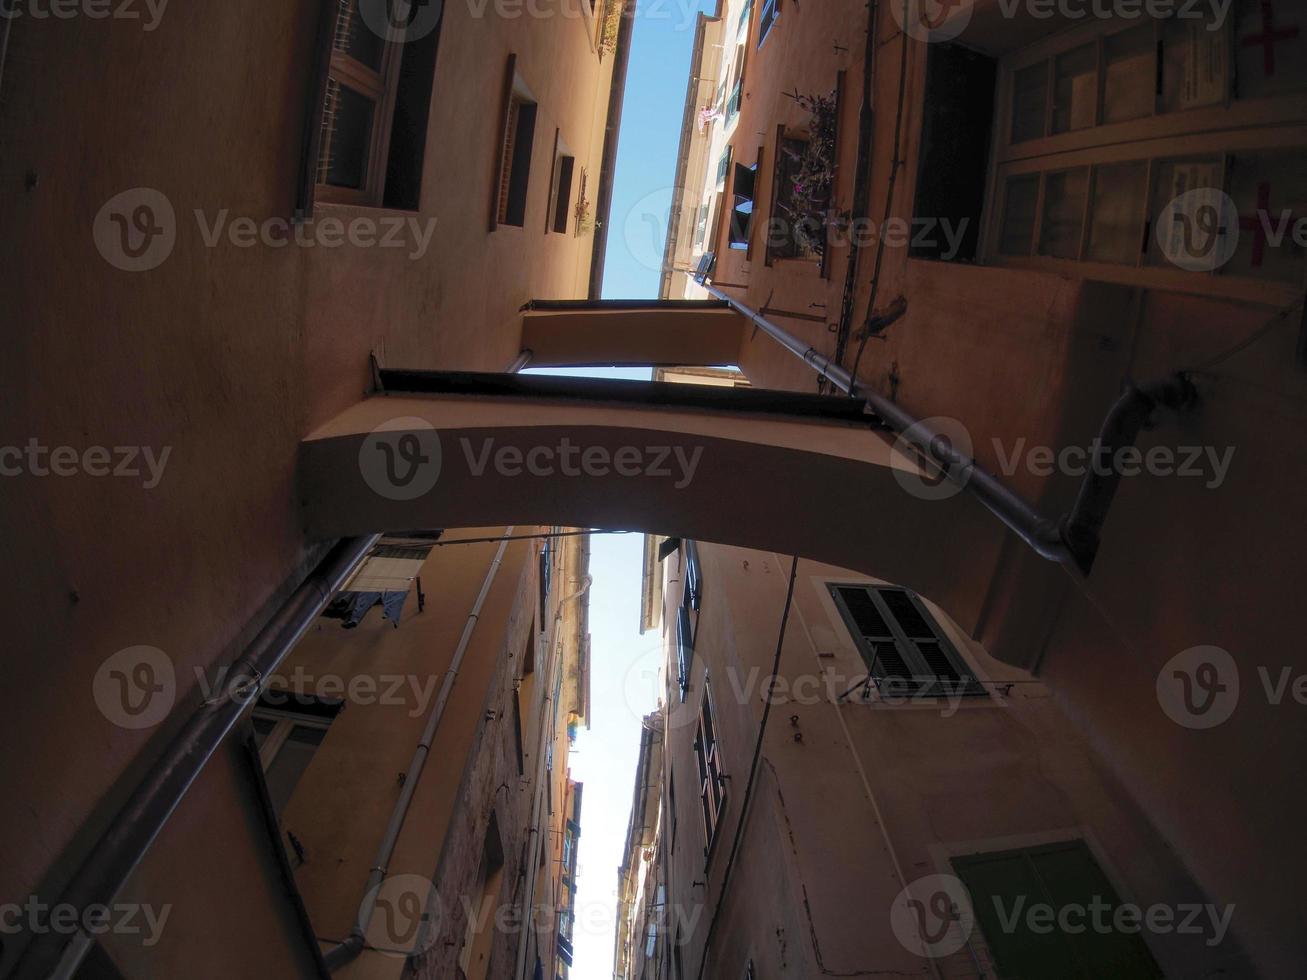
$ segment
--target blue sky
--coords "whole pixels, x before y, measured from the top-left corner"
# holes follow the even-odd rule
[[[697,11],[711,13],[717,5],[709,0],[639,0],[623,111],[608,232],[603,288],[604,298],[656,298],[660,263],[670,202]]]
[[[584,783],[578,863],[578,886],[572,980],[611,980],[615,930],[617,873],[622,857],[633,789],[641,718],[656,707],[661,644],[660,632],[639,633],[643,534],[612,534],[595,534],[591,539],[589,608],[591,643],[591,709],[588,730],[581,729],[569,757],[572,778]],[[539,371],[546,374],[649,380],[649,368],[553,369]]]
[[[572,980],[611,980],[614,952],[617,874],[622,857],[632,795],[642,716],[656,708],[661,652],[660,633],[639,634],[643,535],[636,533],[592,537],[590,608],[591,652],[591,714],[589,729],[580,731],[570,757],[573,778],[584,782]],[[605,298],[655,298],[678,146],[696,11],[716,8],[706,0],[641,0],[637,13],[622,120],[607,241],[603,294]],[[650,369],[551,370],[547,373],[648,380]]]
[[[640,740],[640,719],[656,707],[662,642],[658,631],[640,636],[640,571],[644,536],[638,534],[598,534],[591,538],[589,624],[591,639],[591,716],[588,729],[579,733],[571,753],[572,776],[586,784],[580,824],[572,980],[612,980],[617,906],[617,869],[621,864]],[[716,8],[709,0],[644,0],[637,12],[617,159],[604,268],[604,299],[656,299],[684,107],[696,12]],[[549,374],[649,380],[649,368],[600,368],[596,370],[549,370]]]

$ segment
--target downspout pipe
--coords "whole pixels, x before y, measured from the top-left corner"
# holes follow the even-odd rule
[[[1093,448],[1093,459],[1071,511],[1059,521],[1047,517],[971,457],[957,451],[946,436],[935,431],[894,402],[859,384],[849,371],[713,284],[702,274],[695,278],[706,291],[722,300],[849,395],[863,400],[869,409],[892,430],[940,466],[945,476],[974,495],[982,504],[1041,557],[1076,568],[1083,575],[1091,570],[1099,545],[1099,535],[1120,481],[1120,474],[1110,463],[1118,450],[1132,445],[1158,408],[1182,411],[1196,403],[1196,389],[1184,372],[1141,386],[1129,384],[1108,413]]]
[[[1092,445],[1089,468],[1073,506],[1062,525],[1062,535],[1085,568],[1092,564],[1100,543],[1100,533],[1122,476],[1112,464],[1118,450],[1134,445],[1141,430],[1150,427],[1155,412],[1160,408],[1181,411],[1191,407],[1197,400],[1196,390],[1186,373],[1178,373],[1168,378],[1141,387],[1129,382],[1105,418],[1099,436]]]
[[[704,278],[700,278],[700,285],[712,295],[729,303],[733,308],[765,333],[830,380],[836,387],[850,395],[864,400],[870,410],[892,430],[938,464],[949,479],[962,485],[1039,555],[1054,562],[1078,564],[1076,557],[1063,539],[1057,523],[1046,517],[971,457],[957,451],[947,437],[934,431],[895,403],[858,384],[850,372],[792,334],[742,303]]]
[[[534,355],[532,350],[524,348],[510,364],[506,369],[506,373],[515,374],[525,369],[531,361]]]
[[[406,770],[403,786],[394,806],[368,876],[357,920],[347,939],[326,952],[323,957],[329,969],[333,971],[357,958],[365,946],[367,927],[375,910],[377,900],[423,769],[486,599],[494,582],[515,527],[507,527],[470,612],[422,734]]]
[[[57,902],[80,910],[111,904],[203,768],[263,686],[379,539],[377,534],[344,539],[337,543],[249,645],[241,659],[232,666],[222,690],[201,704],[132,793],[61,894]],[[68,937],[51,931],[35,937],[12,975],[19,980],[70,980],[95,940],[81,925],[86,917],[78,915],[78,930]]]

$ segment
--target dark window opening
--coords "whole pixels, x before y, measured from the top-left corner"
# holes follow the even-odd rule
[[[781,0],[763,0],[762,6],[759,18],[758,41],[758,46],[761,47],[779,15]]]
[[[419,204],[440,27],[404,45],[396,88],[395,105],[388,151],[383,203],[385,207],[403,210],[418,210]]]
[[[571,205],[571,195],[575,162],[575,158],[571,156],[561,156],[558,162],[558,173],[554,199],[554,213],[552,225],[552,230],[556,233],[566,233],[568,224]]]
[[[909,253],[912,257],[973,263],[978,255],[994,109],[997,61],[955,44],[936,44],[929,47],[914,217],[914,233]]]
[[[515,97],[511,100],[503,150],[499,196],[498,223],[520,227],[524,225],[537,110],[537,104]]]
[[[914,594],[904,589],[889,586],[831,585],[829,589],[867,667],[870,682],[885,696],[959,696],[984,695],[984,689],[967,663],[958,653],[934,619]]]
[[[418,34],[383,37],[360,12],[358,0],[338,0],[330,6],[318,46],[310,132],[307,136],[296,207],[309,215],[315,200],[412,210],[418,206],[437,51],[441,31],[438,11],[435,23],[417,25]]]
[[[678,608],[676,624],[676,646],[679,689],[683,702],[689,689],[691,667],[694,649],[693,640],[693,631],[689,608],[684,604]]]
[[[757,164],[747,167],[737,163],[734,168],[733,191],[733,201],[730,221],[729,248],[739,250],[748,250],[753,219]]]

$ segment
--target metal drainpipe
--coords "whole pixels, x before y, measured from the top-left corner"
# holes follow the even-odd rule
[[[61,894],[57,902],[80,910],[111,903],[203,768],[262,687],[315,620],[329,600],[371,550],[381,535],[367,535],[341,540],[262,629],[226,676],[233,678],[219,694],[202,703],[133,792]],[[95,939],[80,928],[60,946],[65,937],[52,931],[36,936],[12,974],[15,980],[38,977],[65,980],[72,977]]]
[[[1167,379],[1142,386],[1129,382],[1106,416],[1098,437],[1091,451],[1093,457],[1074,504],[1062,525],[1062,534],[1083,565],[1091,565],[1099,547],[1101,529],[1119,484],[1119,474],[1098,464],[1103,460],[1110,460],[1120,448],[1134,445],[1140,430],[1147,426],[1155,410],[1161,406],[1178,412],[1193,405],[1197,397],[1196,390],[1186,374],[1179,373]]]
[[[844,392],[864,400],[870,409],[892,429],[940,465],[949,479],[959,482],[1038,554],[1054,562],[1078,564],[1077,558],[1062,537],[1057,522],[1046,517],[972,458],[956,451],[948,439],[935,432],[895,403],[858,384],[848,371],[711,283],[701,279],[699,284],[712,295],[727,302],[760,329],[826,377]]]
[[[525,977],[527,951],[533,928],[533,919],[530,913],[535,891],[538,866],[536,850],[540,832],[541,812],[545,796],[544,791],[546,751],[546,740],[554,734],[551,729],[546,727],[546,719],[550,717],[548,710],[553,699],[553,679],[552,670],[547,678],[541,714],[541,731],[537,746],[535,789],[527,846],[526,879],[523,899],[528,913],[523,922],[515,960],[513,977],[519,980]],[[592,577],[586,573],[579,589],[562,599],[554,620],[554,630],[561,622],[563,609],[566,604],[585,595],[592,583]],[[552,669],[562,670],[562,663],[552,664]]]
[[[506,369],[506,373],[517,373],[524,369],[529,364],[533,357],[533,351],[525,347],[510,364]]]
[[[384,879],[426,760],[486,598],[492,586],[515,527],[509,526],[505,531],[470,612],[421,737],[405,773],[405,779],[369,873],[357,921],[348,938],[324,954],[328,968],[333,971],[356,958],[364,948],[367,928],[375,908],[380,886]]]

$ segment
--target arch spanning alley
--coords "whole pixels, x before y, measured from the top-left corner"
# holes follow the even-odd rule
[[[1011,662],[1028,663],[1037,653],[1032,644],[1043,633],[1038,610],[1051,605],[1037,600],[1057,574],[1053,566],[1029,554],[969,493],[927,500],[906,490],[894,470],[916,472],[856,400],[743,389],[699,389],[684,385],[510,376],[384,371],[384,392],[363,400],[310,434],[301,445],[300,473],[305,526],[311,536],[325,538],[404,528],[548,524],[648,531],[808,557],[904,585],[937,602],[964,629]],[[995,611],[1021,607],[1020,623]]]

